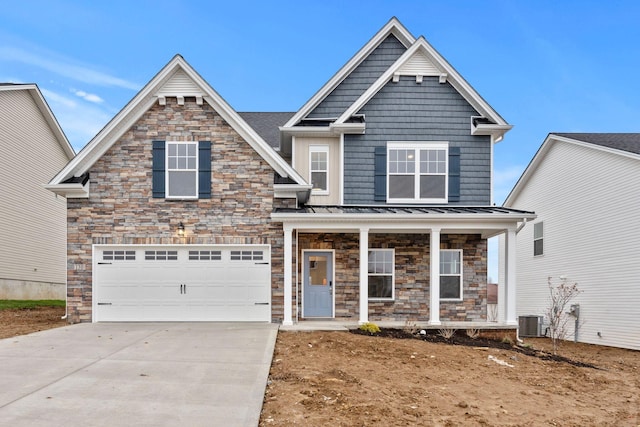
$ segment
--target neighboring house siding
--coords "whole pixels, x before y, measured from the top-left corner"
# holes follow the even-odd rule
[[[366,115],[366,133],[362,135],[345,135],[344,156],[345,204],[374,204],[374,147],[386,145],[388,141],[448,141],[450,147],[461,147],[461,191],[460,200],[455,204],[466,205],[489,205],[491,201],[491,145],[489,136],[470,136],[470,117],[478,114],[462,96],[448,83],[442,84],[438,82],[438,77],[425,77],[421,84],[417,84],[415,77],[402,76],[397,83],[389,82],[358,112]]]
[[[186,98],[184,106],[177,106],[175,98],[168,98],[165,107],[156,104],[111,147],[90,170],[90,199],[70,199],[68,213],[68,276],[69,318],[72,323],[91,320],[92,296],[92,244],[271,244],[272,266],[272,316],[274,320],[282,320],[283,274],[283,237],[280,223],[272,223],[270,216],[274,207],[273,188],[274,170],[206,103],[200,107],[193,98]],[[152,198],[152,140],[211,141],[212,198],[186,201]],[[184,222],[187,237],[181,238],[176,235],[178,222]]]
[[[552,276],[556,282],[560,276],[565,276],[583,291],[574,302],[580,303],[580,313],[583,324],[578,333],[579,340],[588,343],[630,348],[640,350],[640,332],[637,315],[640,304],[640,264],[638,257],[640,246],[640,227],[636,226],[640,203],[640,160],[572,144],[555,142],[510,207],[534,210],[538,216],[534,223],[544,221],[544,255],[533,257],[533,224],[529,224],[520,231],[517,238],[517,315],[542,315],[548,304],[547,276]],[[574,323],[572,319],[569,325],[572,335]]]
[[[307,117],[314,118],[335,118],[339,116],[387,70],[406,50],[404,46],[395,36],[390,35],[354,70],[350,73],[348,77],[335,88]]]
[[[0,213],[0,298],[36,299],[41,298],[64,298],[65,269],[66,213],[65,199],[54,195],[43,187],[69,160],[28,90],[0,91],[0,144],[2,151],[0,158],[0,180],[1,184]]]

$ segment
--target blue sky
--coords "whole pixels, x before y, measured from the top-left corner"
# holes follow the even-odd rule
[[[394,15],[416,36],[423,35],[462,75],[514,128],[495,148],[495,201],[500,204],[549,132],[637,132],[640,115],[640,1],[612,1],[420,0],[224,1],[121,1],[44,1],[24,0],[3,5],[0,17],[0,82],[37,83],[76,151],[83,146],[178,52],[238,111],[295,111],[303,104]]]

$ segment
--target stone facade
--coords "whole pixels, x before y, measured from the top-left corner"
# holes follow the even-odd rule
[[[400,321],[429,322],[430,240],[429,234],[379,234],[371,233],[369,237],[369,248],[393,248],[395,252],[395,297],[393,301],[370,301],[368,317],[372,321]],[[463,300],[458,302],[443,301],[440,305],[440,321],[486,321],[487,242],[478,235],[441,235],[441,249],[463,249]],[[316,250],[331,249],[335,251],[335,317],[339,319],[359,319],[359,235],[346,233],[334,234],[330,233],[298,234],[298,259],[302,260],[302,249]],[[302,281],[298,287],[298,301],[302,301]],[[302,280],[302,265],[298,262],[298,277]]]
[[[68,199],[68,261],[67,270],[68,318],[71,323],[91,321],[92,301],[92,244],[271,244],[272,266],[272,315],[275,321],[283,318],[283,235],[280,223],[272,223],[270,216],[275,204],[273,187],[274,171],[209,104],[197,105],[195,98],[186,98],[183,105],[178,105],[175,98],[167,98],[166,105],[156,104],[139,119],[90,169],[90,199]],[[211,141],[212,171],[212,198],[195,200],[169,200],[152,198],[152,140],[189,141]],[[186,237],[179,237],[176,233],[179,221],[185,225]]]

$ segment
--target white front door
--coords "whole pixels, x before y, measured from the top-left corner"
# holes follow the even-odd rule
[[[269,246],[233,246],[206,245],[202,246],[94,246],[93,295],[93,321],[271,321],[271,267]]]

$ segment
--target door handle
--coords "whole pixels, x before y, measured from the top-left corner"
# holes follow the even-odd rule
[[[186,284],[183,284],[184,290],[184,294],[188,293],[187,292],[187,289]]]

